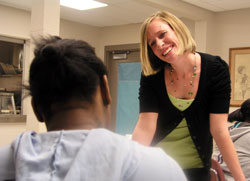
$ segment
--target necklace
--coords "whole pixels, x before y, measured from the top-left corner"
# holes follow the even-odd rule
[[[194,62],[195,60],[194,66],[193,64],[192,69],[193,73],[192,71],[191,81],[190,79],[188,85],[191,86],[193,89],[194,87],[194,80],[197,74],[196,72],[197,68],[196,61],[196,53],[194,53],[195,58]],[[175,82],[174,78],[173,80],[173,75],[172,75],[174,71],[175,70],[171,67],[173,66],[170,66],[170,83],[172,86]],[[186,93],[190,96],[193,96],[193,90],[189,91]],[[187,85],[184,81],[183,86],[186,87]],[[177,78],[176,80],[178,81],[179,79]],[[176,92],[176,90],[173,91]]]

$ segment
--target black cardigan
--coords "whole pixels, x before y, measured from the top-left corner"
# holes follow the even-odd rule
[[[190,134],[205,168],[209,170],[211,166],[211,159],[213,142],[210,131],[209,118],[209,113],[228,113],[230,102],[231,84],[229,71],[227,63],[217,56],[213,56],[208,54],[200,53],[201,59],[201,71],[198,90],[195,98],[191,105],[186,110],[182,111],[178,110],[171,102],[166,91],[164,79],[164,70],[161,71],[154,75],[148,76],[141,76],[139,93],[140,107],[140,112],[155,112],[159,113],[157,123],[156,133],[151,144],[152,146],[156,144],[169,134],[181,121],[185,116]]]

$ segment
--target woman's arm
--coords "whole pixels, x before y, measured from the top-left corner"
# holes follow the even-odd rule
[[[144,145],[149,146],[151,143],[156,130],[157,121],[158,115],[158,113],[148,112],[150,113],[141,113],[139,114],[139,118],[136,126],[133,132],[132,139]]]
[[[222,154],[225,161],[235,180],[236,181],[245,181],[245,177],[242,171],[234,145],[231,139],[229,134],[227,122],[228,114],[210,114],[210,131],[219,149]]]

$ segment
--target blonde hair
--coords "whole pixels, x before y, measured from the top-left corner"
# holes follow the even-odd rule
[[[148,45],[147,38],[147,31],[148,27],[153,20],[157,18],[158,18],[164,22],[166,22],[173,30],[175,32],[178,39],[179,45],[177,52],[177,54],[182,54],[186,52],[195,52],[196,48],[196,44],[193,38],[192,37],[190,32],[184,23],[178,18],[174,15],[166,11],[158,11],[152,15],[144,21],[141,27],[141,34],[140,51],[140,55],[142,66],[142,70],[144,75],[148,76],[156,73],[160,71],[165,63],[162,61],[162,63],[156,61],[161,61],[153,54],[151,49]]]

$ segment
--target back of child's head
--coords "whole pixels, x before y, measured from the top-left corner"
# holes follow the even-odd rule
[[[97,86],[101,84],[103,75],[107,74],[107,69],[101,60],[96,56],[93,48],[87,43],[81,40],[65,39],[55,36],[51,36],[46,38],[42,38],[35,43],[36,47],[34,51],[34,58],[30,66],[29,85],[30,95],[32,96],[34,103],[38,106],[40,111],[44,114],[47,120],[51,115],[51,106],[54,104],[64,104],[71,99],[75,99],[85,101],[92,104],[92,98],[96,91]]]
[[[250,122],[250,99],[246,99],[248,100],[245,100],[242,104],[240,108],[231,113],[230,113],[228,118],[229,122],[237,121],[244,122]]]

